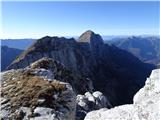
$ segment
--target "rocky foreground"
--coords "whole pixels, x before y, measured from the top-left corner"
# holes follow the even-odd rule
[[[1,116],[3,120],[29,120],[27,119],[34,120],[45,120],[43,119],[51,120],[55,120],[62,119],[71,120],[75,119],[76,107],[76,96],[70,84],[66,82],[59,81],[53,78],[57,74],[55,74],[48,69],[48,70],[41,66],[42,64],[39,65],[39,67],[35,65],[37,63],[33,63],[30,67],[24,69],[12,70],[7,71],[2,73],[1,76],[1,81],[2,85],[1,92],[2,90],[1,97]],[[39,62],[42,63],[44,62]]]
[[[160,120],[160,69],[155,69],[157,70],[153,70],[149,78],[147,78],[146,82],[144,87],[137,92],[133,99],[134,103],[132,104],[124,105],[113,108],[109,110],[105,108],[95,111],[89,112],[85,118],[85,120]]]
[[[90,87],[90,92],[85,92],[82,94],[77,94],[79,90],[75,88],[78,83],[75,83],[74,78],[71,72],[61,64],[56,61],[52,59],[47,58],[43,58],[26,67],[26,68],[14,70],[14,69],[6,71],[1,73],[1,116],[2,120],[57,120],[83,120],[85,117],[85,120],[148,120],[159,120],[160,118],[160,69],[153,70],[151,76],[147,80],[145,86],[141,89],[137,93],[134,97],[133,104],[124,105],[113,108],[112,104],[110,102],[101,92],[97,91],[93,92],[92,85]],[[88,91],[89,87],[83,87],[84,91]],[[66,79],[66,73],[68,76]],[[82,85],[81,83],[79,87]]]
[[[0,115],[3,120],[45,120],[43,119],[50,120],[80,120],[84,119],[85,115],[90,111],[99,109],[103,107],[111,107],[110,103],[104,95],[100,92],[95,92],[91,93],[92,89],[92,84],[89,86],[85,86],[85,83],[81,84],[79,83],[83,82],[83,78],[80,76],[73,75],[71,71],[70,71],[57,61],[47,58],[42,58],[23,69],[19,69],[15,70],[14,69],[6,71],[1,73],[1,115]],[[81,90],[88,91],[82,95],[78,94],[80,86]],[[81,80],[78,83],[77,79]],[[84,81],[87,82],[87,80]]]

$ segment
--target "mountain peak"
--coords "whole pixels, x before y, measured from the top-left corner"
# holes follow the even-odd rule
[[[84,34],[90,34],[88,35],[96,34],[91,30],[86,30],[88,31],[84,32]]]
[[[79,37],[78,42],[83,42],[88,43],[97,42],[95,43],[99,42],[97,43],[103,43],[102,37],[98,34],[96,34],[92,31],[90,30],[88,30],[85,32]]]

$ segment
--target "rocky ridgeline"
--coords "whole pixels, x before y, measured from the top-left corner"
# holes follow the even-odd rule
[[[39,68],[38,69],[35,62],[31,67],[32,68],[27,68],[15,70],[11,70],[1,73],[1,85],[2,83],[1,90],[1,118],[4,120],[29,120],[27,119],[34,120],[45,120],[43,119],[51,120],[55,119],[59,120],[73,120],[75,119],[76,109],[76,95],[72,88],[72,87],[69,83],[58,81],[55,79],[55,75],[52,71],[48,69],[42,68],[41,63]]]
[[[74,90],[76,94],[83,93],[87,92],[87,91],[91,92],[93,91],[93,87],[92,82],[90,79],[74,73],[67,68],[66,69],[65,65],[60,63],[60,62],[50,58],[45,57],[43,58],[42,58],[33,63],[29,66],[26,68],[37,69],[41,68],[44,69],[49,70],[53,75],[54,76],[50,76],[53,80],[53,78],[64,82],[70,83]],[[46,75],[45,72],[44,75]],[[41,73],[40,71],[39,73]]]
[[[131,54],[123,50],[121,50],[114,46],[109,46],[108,44],[104,44],[101,36],[89,30],[82,34],[77,41],[73,38],[69,39],[62,37],[51,37],[47,36],[40,39],[35,42],[29,49],[25,51],[8,67],[8,71],[10,69],[15,69],[24,68],[28,66],[32,63],[44,57],[47,57],[55,60],[62,64],[69,70],[73,73],[72,77],[76,76],[73,80],[73,78],[69,79],[67,74],[62,76],[65,78],[64,81],[67,80],[72,85],[73,89],[76,89],[77,94],[83,94],[88,91],[90,91],[94,86],[95,91],[101,91],[108,99],[113,106],[129,103],[131,103],[134,95],[144,84],[146,77],[148,77],[151,71],[154,67],[150,65],[142,63],[142,62]],[[59,80],[61,76],[54,77]],[[91,86],[93,82],[93,87]]]
[[[132,104],[124,105],[113,108],[109,110],[104,108],[96,111],[89,112],[85,118],[85,120],[160,120],[160,69],[155,69],[157,70],[153,70],[149,78],[148,77],[145,83],[145,86],[137,92],[133,99],[134,103]]]

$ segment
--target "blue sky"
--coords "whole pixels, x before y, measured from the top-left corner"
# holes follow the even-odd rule
[[[28,2],[2,2],[2,26],[3,34],[0,36],[3,38],[39,38],[48,35],[53,36],[57,35],[58,36],[78,36],[85,31],[90,29],[102,35],[137,35],[148,34],[157,35],[159,32],[159,8],[160,3],[156,2],[140,2],[136,1],[128,2],[130,1],[120,2],[110,2],[106,1],[100,2],[57,2],[50,1],[46,2],[35,2],[32,1]]]

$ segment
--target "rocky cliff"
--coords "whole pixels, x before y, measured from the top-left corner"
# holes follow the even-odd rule
[[[117,49],[119,48],[112,46],[107,45],[109,44],[104,44],[101,36],[91,31],[87,31],[81,35],[77,41],[72,38],[71,39],[67,39],[63,37],[59,38],[60,37],[51,37],[47,36],[38,40],[26,51],[21,54],[7,69],[15,69],[24,68],[32,63],[37,60],[41,59],[42,57],[46,57],[54,59],[58,61],[65,66],[74,73],[74,75],[82,76],[87,79],[90,79],[93,83],[94,89],[102,92],[109,100],[113,106],[128,103],[132,103],[132,99],[134,94],[143,86],[146,78],[154,67],[148,64],[145,64],[131,54],[123,50]],[[79,80],[80,84],[87,84],[87,81]],[[80,93],[78,94],[84,94],[85,91],[79,89]]]
[[[85,118],[85,120],[124,120],[160,120],[160,81],[160,69],[155,69],[157,70],[153,70],[152,73],[149,78],[148,77],[146,81],[144,87],[138,91],[134,97],[134,103],[129,105],[124,105],[113,108],[109,110],[107,109],[106,108],[95,111],[93,111],[87,114],[87,115]]]

